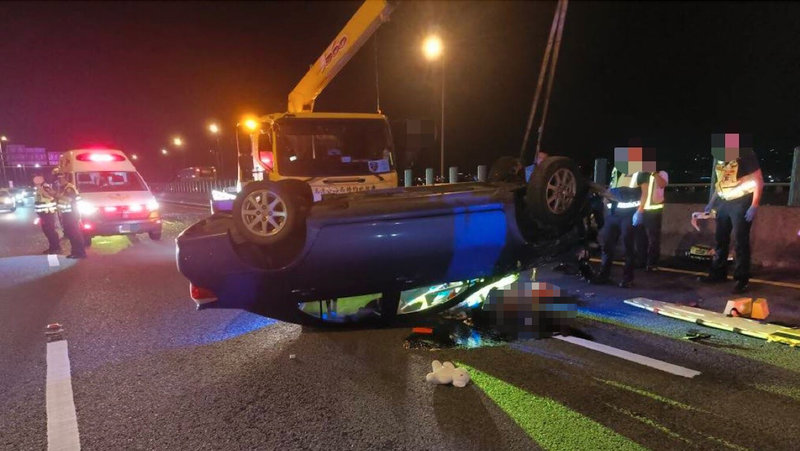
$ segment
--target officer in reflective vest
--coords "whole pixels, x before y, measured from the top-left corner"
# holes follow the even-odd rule
[[[642,213],[641,208],[644,201],[642,192],[647,190],[648,178],[648,172],[637,172],[631,175],[624,174],[615,167],[612,173],[612,180],[609,191],[615,200],[606,204],[606,215],[603,227],[600,233],[600,241],[602,249],[602,259],[600,272],[591,282],[595,284],[606,284],[610,282],[610,272],[616,246],[621,236],[624,245],[625,259],[623,278],[619,285],[623,288],[629,288],[632,284],[634,277],[634,225],[640,221]]]
[[[664,206],[664,192],[668,182],[668,174],[664,170],[649,174],[643,213],[643,219],[642,226],[636,229],[636,253],[637,267],[645,267],[647,272],[658,271],[658,260],[660,256],[660,243],[662,224],[662,214]]]
[[[77,203],[80,198],[77,188],[74,184],[68,181],[65,174],[56,167],[52,172],[57,176],[59,189],[57,195],[57,208],[61,215],[61,220],[65,235],[70,240],[71,251],[67,258],[77,259],[86,257],[85,247],[83,237],[80,228],[80,219],[77,207]]]
[[[741,293],[747,290],[750,276],[750,230],[759,205],[763,188],[763,176],[756,156],[750,147],[739,148],[739,134],[724,134],[726,142],[725,147],[718,147],[713,144],[715,135],[712,136],[712,151],[715,161],[715,180],[713,186],[714,193],[706,208],[706,213],[716,208],[716,229],[715,236],[716,244],[714,258],[708,275],[700,278],[703,283],[724,282],[727,278],[727,268],[731,231],[735,234],[736,244],[735,267],[733,276],[736,281],[733,293]]]
[[[59,239],[55,224],[57,208],[56,201],[56,194],[50,185],[46,183],[43,175],[36,175],[33,179],[35,189],[34,210],[37,214],[39,218],[39,222],[43,232],[48,241],[49,246],[42,254],[57,254],[61,252]]]

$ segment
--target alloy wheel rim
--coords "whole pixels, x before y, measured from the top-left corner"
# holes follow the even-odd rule
[[[255,190],[246,196],[242,204],[241,215],[243,222],[248,231],[258,236],[269,237],[278,234],[285,227],[288,217],[288,213],[286,205],[283,199],[277,194],[272,191],[265,189],[260,190]]]
[[[574,174],[568,168],[561,168],[554,172],[548,182],[546,189],[546,201],[549,211],[555,214],[561,214],[568,210],[574,201],[577,184]]]

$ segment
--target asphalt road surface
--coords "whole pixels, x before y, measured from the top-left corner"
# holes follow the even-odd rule
[[[587,286],[573,277],[540,268],[539,279],[557,283],[581,298],[575,336],[701,373],[690,379],[554,338],[433,350],[403,346],[410,328],[319,331],[231,310],[196,310],[188,295],[187,283],[176,270],[174,239],[181,229],[204,214],[196,209],[164,205],[165,239],[114,237],[96,239],[86,260],[76,261],[40,255],[46,244],[29,207],[0,216],[0,449],[32,450],[64,447],[69,434],[48,433],[48,397],[47,323],[62,323],[80,444],[83,449],[511,449],[797,449],[800,438],[800,349],[711,329],[709,339],[693,342],[681,338],[696,326],[626,306],[621,300],[641,295],[673,302],[700,298],[715,310],[727,295],[717,287],[699,289],[688,274],[640,275],[633,290]],[[454,361],[468,368],[474,380],[465,388],[429,385],[423,381],[434,359]],[[784,299],[776,313],[788,322],[797,316],[798,289],[757,286],[758,295]]]

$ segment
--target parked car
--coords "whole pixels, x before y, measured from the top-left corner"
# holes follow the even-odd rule
[[[217,176],[216,168],[212,166],[198,166],[196,167],[191,167],[185,168],[179,171],[176,177],[179,182],[210,180],[216,180]]]
[[[17,203],[15,194],[10,191],[12,190],[5,188],[0,188],[0,211],[7,212],[14,212],[17,207]]]

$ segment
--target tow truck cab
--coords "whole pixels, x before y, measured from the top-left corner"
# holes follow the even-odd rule
[[[393,153],[393,143],[387,118],[380,114],[346,113],[309,113],[278,113],[261,117],[256,130],[250,130],[250,149],[241,149],[240,161],[245,163],[239,179],[244,181],[263,180],[277,181],[295,179],[308,184],[313,201],[319,201],[324,194],[338,194],[397,187],[398,181]]]
[[[158,204],[148,187],[132,163],[122,151],[110,149],[78,149],[68,151],[62,154],[59,161],[59,169],[66,175],[67,180],[75,184],[81,197],[78,203],[78,210],[81,216],[81,228],[88,246],[93,236],[147,233],[153,241],[161,239],[162,225]]]

